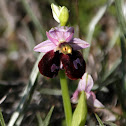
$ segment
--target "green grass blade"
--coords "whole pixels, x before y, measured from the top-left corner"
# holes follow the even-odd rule
[[[106,4],[99,9],[97,13],[93,18],[89,24],[88,30],[88,34],[86,40],[90,45],[91,47],[91,42],[93,37],[94,31],[96,26],[106,11],[109,5],[110,6],[113,2],[113,0],[109,0]],[[90,49],[90,47],[86,49],[85,48],[83,55],[85,56],[85,60],[87,60]]]
[[[36,57],[36,52],[33,52],[33,47],[34,49],[36,42],[35,44],[35,40],[34,37],[33,37],[31,32],[29,28],[25,22],[22,23],[25,30],[26,38],[26,40],[25,40],[27,44],[27,46],[29,50],[30,51],[34,53]]]
[[[123,11],[124,0],[115,0],[115,4],[117,13],[117,17],[121,31],[122,31],[121,36],[121,51],[122,55],[121,60],[122,58],[121,67],[121,75],[120,73],[121,78],[121,82],[122,88],[120,86],[121,91],[119,93],[119,98],[121,102],[121,104],[123,111],[123,113],[126,117],[126,103],[124,99],[125,96],[126,98],[126,70],[125,66],[126,60],[125,60],[126,44],[126,39],[125,41],[126,37],[126,22]]]
[[[6,126],[4,120],[1,110],[0,108],[0,122],[1,126]]]
[[[38,125],[39,126],[44,126],[44,123],[41,117],[40,113],[37,113],[36,117],[37,115]]]
[[[62,91],[58,89],[52,89],[44,88],[39,91],[41,94],[51,95],[55,95],[60,96],[62,95]]]
[[[104,124],[106,124],[110,126],[117,126],[117,125],[111,122],[105,121]]]
[[[107,53],[113,48],[116,43],[118,38],[119,38],[120,32],[120,28],[117,27],[114,33],[114,34],[108,44],[107,51],[106,50]]]
[[[122,57],[121,55],[122,61],[121,67],[122,71],[122,83],[124,91],[125,93],[126,91],[126,80],[125,82],[126,74],[126,67],[125,69],[126,61],[125,57],[126,49],[126,40],[123,35],[122,37],[121,35],[121,49]]]
[[[121,62],[121,58],[118,58],[115,62],[114,64],[113,62],[113,65],[109,71],[108,68],[105,72],[105,73],[101,81],[102,82],[106,80],[115,70],[120,64]]]
[[[126,21],[124,17],[123,10],[122,8],[124,4],[124,1],[122,0],[115,0],[115,2],[117,13],[117,18],[119,22],[121,30],[123,33],[126,39]]]
[[[104,83],[106,79],[107,81],[107,79],[117,68],[121,63],[121,58],[118,58],[115,62],[114,64],[113,62],[113,65],[109,71],[108,68],[105,72],[105,73],[100,82],[99,87],[96,87],[98,88],[94,90],[99,90],[103,88],[105,86],[107,86],[105,85],[109,83]],[[111,82],[116,80],[117,79],[113,79],[108,81],[109,82],[110,81]]]
[[[48,125],[50,121],[51,116],[54,109],[54,106],[52,106],[49,112],[44,121],[44,125],[42,126],[48,126]]]
[[[121,41],[121,55],[122,53],[121,60],[122,58],[121,67],[121,75],[120,73],[121,81],[121,85],[122,87],[120,92],[122,92],[120,94],[122,95],[120,97],[122,98],[120,98],[123,111],[123,113],[126,117],[126,103],[124,99],[125,96],[126,98],[126,66],[125,68],[126,64],[126,59],[125,58],[126,54],[125,56],[126,52],[126,40],[124,36],[122,35],[120,39]]]
[[[26,11],[32,20],[36,28],[41,34],[43,37],[43,38],[47,37],[45,35],[45,31],[40,23],[34,14],[29,5],[27,2],[27,0],[21,0],[21,1],[23,5],[26,10]]]
[[[13,126],[20,115],[24,108],[24,104],[26,101],[29,95],[30,91],[31,91],[33,86],[34,86],[35,82],[36,79],[39,72],[38,67],[38,63],[42,57],[43,55],[43,53],[39,53],[41,54],[39,55],[37,60],[34,66],[29,79],[29,82],[23,93],[21,100],[16,110],[11,117],[10,122],[9,120],[8,126]]]
[[[95,114],[96,118],[100,126],[104,126],[103,122],[102,121],[96,113]]]

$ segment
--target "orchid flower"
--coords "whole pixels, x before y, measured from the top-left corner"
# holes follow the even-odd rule
[[[74,33],[74,29],[73,27],[69,27],[63,26],[61,27],[57,27],[53,28],[47,32],[46,33],[48,40],[45,41],[41,43],[34,47],[34,51],[40,52],[44,52],[45,54],[41,60],[40,61],[38,65],[40,73],[43,75],[51,78],[56,76],[57,75],[59,70],[61,69],[65,69],[65,72],[68,77],[69,78],[73,80],[80,78],[82,78],[83,74],[85,73],[85,69],[86,65],[82,55],[78,50],[89,47],[89,44],[86,42],[78,38],[73,38]]]
[[[86,93],[87,101],[88,106],[92,108],[104,108],[103,104],[98,100],[97,100],[95,95],[91,90],[94,84],[93,80],[91,76],[89,74],[85,73],[82,78],[83,79],[80,79],[78,86],[71,99],[72,104],[73,103],[77,103],[78,101],[79,94],[82,90],[83,91]]]

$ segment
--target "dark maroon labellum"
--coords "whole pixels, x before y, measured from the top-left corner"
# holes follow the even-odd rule
[[[38,65],[40,73],[45,76],[52,78],[56,76],[58,73],[60,66],[60,58],[58,50],[57,52],[55,52],[52,50],[48,52],[47,52],[40,61]]]
[[[80,52],[78,51],[74,51],[73,49],[72,54],[67,54],[59,53],[59,51],[54,52],[52,49],[51,51],[47,52],[40,61],[38,65],[40,73],[45,76],[52,78],[56,76],[57,76],[58,72],[60,68],[60,62],[62,63],[63,67],[64,70],[65,68],[65,72],[69,79],[75,80],[81,78],[82,78],[82,77],[85,72],[86,65],[84,60]]]
[[[62,54],[61,57],[61,61],[65,70],[66,74],[68,77],[69,78],[73,80],[75,80],[81,78],[82,78],[83,74],[85,73],[86,65],[86,64],[83,58],[81,53],[78,51],[72,51],[72,54],[68,54],[66,55]]]

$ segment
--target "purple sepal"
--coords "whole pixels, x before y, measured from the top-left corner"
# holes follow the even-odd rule
[[[34,47],[34,51],[39,52],[45,52],[45,53],[52,50],[55,50],[56,46],[56,45],[49,40],[45,40],[47,41],[42,42],[36,46]]]

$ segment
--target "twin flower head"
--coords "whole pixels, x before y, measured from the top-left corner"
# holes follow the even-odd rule
[[[74,35],[74,31],[73,27],[69,27],[63,26],[61,27],[57,27],[53,28],[48,32],[46,32],[46,33],[48,40],[45,41],[41,43],[34,47],[34,51],[40,52],[44,52],[45,54],[40,61],[38,65],[40,73],[45,76],[51,78],[55,77],[60,69],[65,69],[65,72],[68,78],[73,80],[80,79],[80,81],[77,89],[73,95],[72,99],[70,100],[74,103],[76,103],[78,99],[79,95],[79,94],[81,91],[85,91],[87,98],[87,102],[92,108],[92,106],[97,107],[103,107],[103,106],[95,97],[95,95],[92,91],[91,93],[91,89],[93,86],[93,80],[89,74],[89,77],[87,73],[85,73],[86,65],[86,64],[81,53],[78,50],[89,47],[90,45],[86,42],[78,38],[74,38],[73,35]]]

